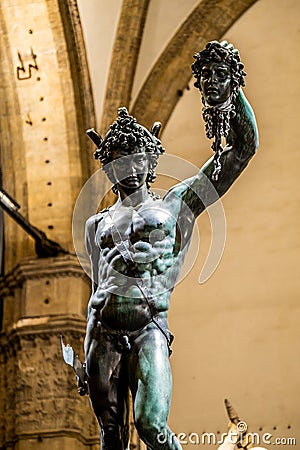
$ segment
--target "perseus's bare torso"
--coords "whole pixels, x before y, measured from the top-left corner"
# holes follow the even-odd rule
[[[177,224],[177,218],[163,200],[155,200],[150,197],[146,202],[136,207],[117,205],[99,215],[95,222],[95,244],[98,248],[98,278],[97,287],[90,301],[90,312],[95,320],[101,320],[107,325],[115,329],[134,330],[141,328],[152,318],[149,309],[144,293],[150,292],[154,298],[158,314],[163,317],[167,315],[169,304],[170,295],[180,271],[185,251],[180,250],[180,234]],[[116,244],[122,239],[121,247]],[[142,280],[138,284],[136,278]]]

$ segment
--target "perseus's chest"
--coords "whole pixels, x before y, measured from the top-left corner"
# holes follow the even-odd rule
[[[148,242],[153,245],[166,239],[175,239],[176,231],[176,220],[168,210],[164,208],[161,202],[153,202],[152,204],[143,206],[137,209],[130,207],[121,207],[105,213],[103,220],[99,223],[96,234],[96,243],[101,249],[114,247],[116,241],[120,239],[125,240],[129,240],[133,244],[141,241]]]

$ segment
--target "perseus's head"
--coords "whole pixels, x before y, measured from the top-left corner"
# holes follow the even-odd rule
[[[217,41],[211,41],[206,45],[205,49],[194,55],[195,60],[192,66],[192,70],[196,80],[194,84],[201,92],[204,104],[211,106],[217,106],[227,101],[231,97],[235,98],[240,86],[245,86],[244,78],[246,74],[243,70],[244,66],[240,59],[239,51],[226,41],[219,42]]]
[[[130,115],[125,107],[118,108],[118,117],[112,124],[104,139],[99,142],[98,148],[94,154],[96,160],[98,158],[103,165],[102,168],[114,185],[113,190],[116,194],[119,185],[125,185],[129,188],[133,189],[138,188],[140,183],[146,183],[148,189],[155,180],[155,168],[157,165],[159,156],[164,153],[164,149],[158,137],[161,126],[160,122],[155,122],[150,131],[138,123],[136,119]]]

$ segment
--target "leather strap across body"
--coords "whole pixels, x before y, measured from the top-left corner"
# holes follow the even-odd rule
[[[134,253],[134,250],[129,239],[123,240],[121,235],[114,223],[108,208],[102,212],[108,212],[111,220],[111,227],[113,240],[115,245],[117,249],[121,255],[126,265],[130,266],[131,273],[133,274],[136,280],[136,285],[139,289],[143,296],[147,305],[152,321],[162,333],[166,339],[169,351],[170,356],[172,352],[171,345],[174,339],[174,337],[164,323],[158,323],[158,317],[157,319],[158,311],[156,305],[155,299],[151,291],[146,284],[141,275],[139,271],[136,263],[133,259],[129,250],[130,247]],[[128,246],[127,248],[126,243]]]

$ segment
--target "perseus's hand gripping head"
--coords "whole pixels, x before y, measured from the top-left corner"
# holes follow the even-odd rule
[[[94,154],[95,159],[101,160],[103,170],[113,182],[113,176],[110,163],[114,160],[115,152],[122,150],[123,155],[130,155],[135,153],[146,152],[149,162],[149,170],[146,182],[149,189],[149,183],[153,183],[156,178],[154,169],[157,165],[159,156],[165,151],[158,137],[161,129],[161,123],[155,121],[150,131],[142,125],[138,124],[136,119],[130,115],[125,107],[118,108],[118,117],[112,124],[104,139],[93,129],[87,130],[87,134],[98,147]],[[113,190],[116,194],[116,186],[113,186]]]
[[[194,84],[200,91],[202,97],[203,109],[203,117],[205,122],[206,134],[208,138],[216,138],[211,147],[215,152],[214,164],[215,166],[212,179],[217,181],[221,170],[220,156],[226,147],[222,145],[222,136],[226,141],[230,128],[230,120],[235,114],[235,101],[240,87],[245,85],[244,78],[246,74],[243,70],[244,66],[240,59],[238,50],[226,41],[211,41],[206,45],[205,49],[194,55],[195,61],[192,66],[192,71],[196,80]]]

